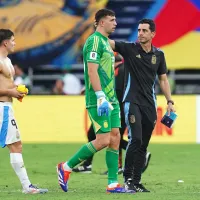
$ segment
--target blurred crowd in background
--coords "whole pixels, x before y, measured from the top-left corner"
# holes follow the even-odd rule
[[[198,57],[198,45],[200,41],[200,0],[96,0],[58,0],[54,1],[50,0],[10,0],[8,1],[0,1],[0,27],[10,29],[15,33],[16,43],[15,53],[10,56],[16,71],[15,84],[26,84],[31,94],[76,95],[80,95],[84,84],[84,67],[82,63],[82,48],[86,39],[94,30],[94,15],[96,11],[104,7],[115,11],[118,25],[116,31],[110,36],[112,39],[126,41],[137,41],[137,22],[143,18],[151,18],[155,20],[157,28],[157,33],[155,38],[152,43],[163,50],[165,54],[169,71],[169,80],[173,94],[196,94],[200,93],[200,61]],[[157,83],[155,87],[156,93],[161,93]]]

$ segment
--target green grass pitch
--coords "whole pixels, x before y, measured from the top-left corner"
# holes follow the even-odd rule
[[[23,144],[23,154],[24,160],[31,182],[45,188],[49,188],[49,193],[42,195],[26,195],[21,193],[21,186],[10,164],[9,158],[8,149],[1,149],[0,154],[0,200],[80,200],[118,200],[122,199],[131,200],[135,199],[140,200],[196,200],[200,199],[200,147],[197,145],[182,145],[150,144],[149,150],[151,151],[152,155],[150,166],[143,176],[143,183],[152,193],[122,194],[106,194],[105,192],[107,181],[107,177],[99,174],[107,168],[104,159],[105,155],[105,151],[102,151],[96,154],[93,164],[93,174],[72,174],[69,183],[69,191],[66,193],[62,192],[58,185],[56,170],[56,164],[61,161],[65,161],[78,150],[81,144]],[[119,177],[120,184],[124,182],[121,174]],[[183,180],[183,183],[178,183],[178,180]]]

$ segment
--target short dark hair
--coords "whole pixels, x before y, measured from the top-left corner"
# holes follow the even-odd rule
[[[149,29],[152,31],[150,32],[155,32],[156,28],[156,26],[153,20],[151,19],[143,19],[139,21],[139,24],[149,24]]]
[[[4,40],[11,39],[12,36],[14,36],[14,34],[11,30],[7,29],[0,29],[0,45]]]
[[[107,9],[100,9],[102,10],[98,10],[95,15],[95,20],[96,26],[100,20],[104,17],[109,16],[115,16],[115,12],[111,10]]]

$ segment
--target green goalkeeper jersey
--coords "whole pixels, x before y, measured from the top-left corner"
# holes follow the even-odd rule
[[[115,91],[115,85],[114,68],[115,58],[107,37],[103,36],[102,34],[98,32],[94,32],[87,40],[83,48],[83,56],[84,68],[85,86],[86,106],[87,108],[97,106],[97,100],[95,92],[91,84],[90,78],[88,74],[88,63],[94,63],[99,64],[98,70],[98,74],[99,76],[102,89],[106,96],[106,99],[112,104],[117,104],[118,102]]]

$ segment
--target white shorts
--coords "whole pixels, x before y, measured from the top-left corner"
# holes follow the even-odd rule
[[[16,142],[21,141],[20,134],[19,130],[14,117],[14,111],[13,113],[12,103],[8,102],[0,102],[0,147],[4,148],[7,144],[12,144]]]

